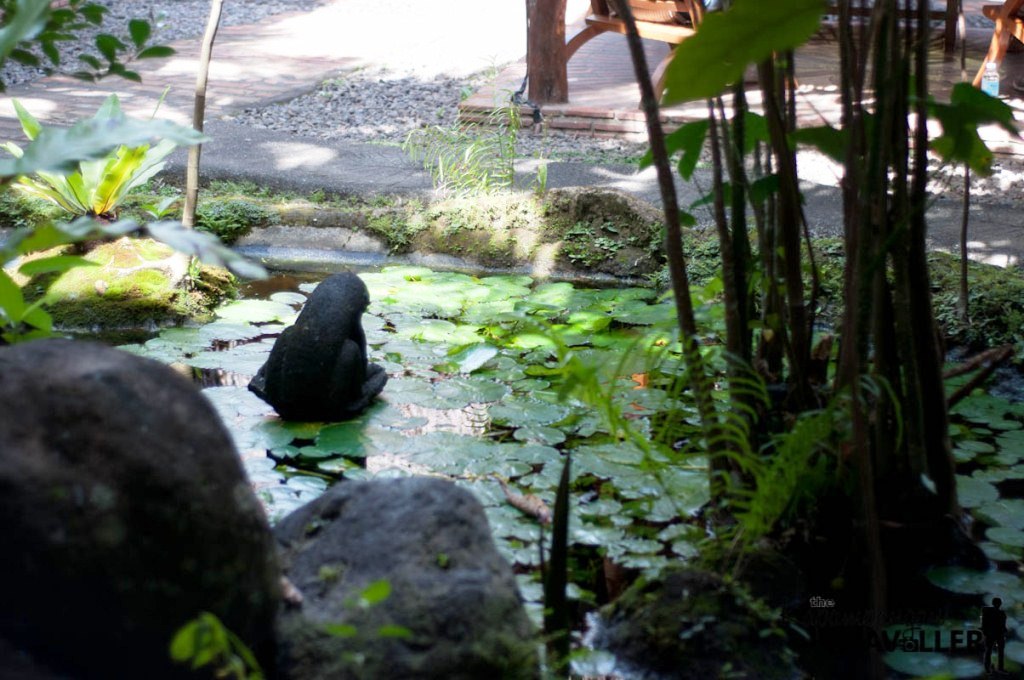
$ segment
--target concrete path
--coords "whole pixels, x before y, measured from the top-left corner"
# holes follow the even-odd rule
[[[488,0],[486,13],[478,0],[446,0],[444,4],[390,0],[334,0],[312,11],[275,16],[255,25],[223,28],[217,38],[208,100],[207,131],[212,139],[203,150],[203,178],[243,178],[278,187],[311,191],[319,189],[341,194],[430,193],[430,179],[396,147],[348,142],[330,142],[244,127],[229,121],[230,114],[242,108],[286,100],[314,89],[323,80],[355,67],[386,67],[432,77],[439,73],[466,74],[521,58],[525,41],[525,20],[522,0]],[[137,63],[144,82],[140,85],[112,78],[94,85],[63,77],[52,77],[25,87],[14,88],[0,100],[0,139],[22,139],[9,101],[16,96],[45,122],[64,124],[91,114],[110,91],[117,91],[130,114],[148,116],[165,88],[171,88],[160,115],[182,122],[190,120],[199,40],[175,42],[178,54],[172,59]],[[1020,196],[1010,195],[1006,202],[987,202],[971,211],[972,256],[1003,265],[1024,262],[1024,220],[1020,212]],[[612,186],[659,200],[653,170],[637,174],[633,168],[554,162],[548,170],[548,186]],[[836,234],[841,230],[838,191],[827,183],[807,184],[807,214],[815,233]],[[931,236],[934,246],[954,250],[959,239],[960,203],[939,197],[929,213]],[[569,0],[569,19],[574,20],[586,7],[586,0]],[[168,173],[183,177],[183,152],[173,157]],[[685,205],[700,195],[693,184],[680,188]],[[708,179],[698,177],[698,186],[708,187]]]

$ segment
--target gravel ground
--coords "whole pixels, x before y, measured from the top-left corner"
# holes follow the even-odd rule
[[[431,125],[449,126],[455,124],[458,102],[498,72],[499,64],[467,77],[437,76],[429,79],[411,70],[358,70],[324,83],[317,91],[280,104],[240,112],[232,117],[241,124],[320,138],[391,144],[401,144],[411,131]],[[149,17],[156,42],[201,36],[207,17],[210,0],[93,0],[109,8],[103,30],[120,33],[131,17]],[[646,142],[610,137],[596,137],[559,132],[533,133],[525,128],[516,141],[519,157],[555,160],[584,160],[600,163],[632,162],[646,151]],[[313,8],[327,0],[230,0],[224,3],[223,25],[252,23],[275,14]],[[1003,159],[997,162],[996,172],[989,178],[973,178],[972,193],[977,199],[997,195],[1002,202],[1018,194],[1024,175],[1020,161]],[[801,153],[801,170],[821,183],[837,184],[836,170],[830,161],[812,153]],[[962,172],[935,167],[931,189],[935,195],[958,196],[962,190]],[[30,81],[44,74],[9,62],[0,73],[0,77],[8,85]],[[63,46],[64,70],[75,70],[81,46],[91,44],[95,31]],[[989,27],[991,22],[978,14],[968,13],[968,24]]]
[[[450,126],[456,122],[458,103],[495,73],[491,69],[465,78],[440,77],[424,80],[412,74],[381,71],[357,71],[324,83],[318,91],[281,104],[246,110],[233,116],[232,120],[249,126],[288,132],[325,139],[340,139],[353,141],[400,144],[414,130],[431,125]],[[644,153],[647,144],[616,138],[599,138],[555,132],[536,134],[524,129],[518,138],[517,152],[520,157],[541,157],[551,160],[569,160],[582,157],[595,162],[618,163],[634,160]]]
[[[91,0],[108,9],[102,26],[81,31],[76,40],[58,43],[61,57],[60,73],[80,70],[82,65],[76,57],[86,51],[96,52],[92,47],[95,36],[102,32],[126,37],[128,22],[136,18],[148,19],[153,29],[151,44],[159,44],[175,40],[200,37],[205,28],[210,6],[209,0]],[[275,14],[314,8],[325,0],[227,0],[223,5],[221,25],[226,26],[252,23]],[[28,67],[9,60],[0,71],[0,81],[9,86],[30,82],[46,75],[44,69]]]

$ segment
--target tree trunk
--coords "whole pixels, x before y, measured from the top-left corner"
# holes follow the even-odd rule
[[[528,98],[536,104],[550,103],[564,103],[568,101],[568,90],[565,48],[565,26],[566,0],[527,0],[528,26],[527,51],[527,69],[529,80]]]
[[[202,133],[204,127],[206,94],[210,61],[214,42],[219,25],[223,0],[211,0],[211,5],[202,45],[196,84],[193,118],[193,127]],[[196,144],[190,148],[187,166],[185,203],[182,221],[183,225],[190,228],[195,226],[195,219],[197,206],[201,144]]]

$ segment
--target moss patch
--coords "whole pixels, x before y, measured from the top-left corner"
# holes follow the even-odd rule
[[[244,198],[215,198],[200,202],[196,215],[196,228],[216,235],[226,244],[232,244],[254,228],[268,225],[274,217],[274,212],[260,204]]]
[[[211,266],[190,270],[189,258],[175,253],[169,246],[147,239],[123,239],[99,245],[84,257],[98,266],[78,267],[58,276],[41,276],[26,282],[24,288],[27,299],[44,297],[58,327],[110,330],[170,325],[192,320],[204,321],[212,318],[212,310],[221,300],[234,294],[234,278],[227,272]],[[52,251],[39,256],[56,254]]]
[[[779,678],[798,677],[794,654],[787,648],[781,615],[750,595],[742,588],[710,572],[680,569],[668,573],[660,580],[637,583],[605,611],[606,626],[599,634],[598,645],[607,648],[636,668],[666,677],[699,679],[724,677]]]

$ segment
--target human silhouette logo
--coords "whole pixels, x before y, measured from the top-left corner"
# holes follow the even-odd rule
[[[997,671],[1004,674],[1004,651],[1007,632],[1006,622],[1007,620],[1006,613],[1001,609],[1002,601],[1000,597],[994,597],[989,606],[983,606],[981,614],[981,627],[984,638],[984,664],[986,673],[992,673],[992,651],[997,651]]]

